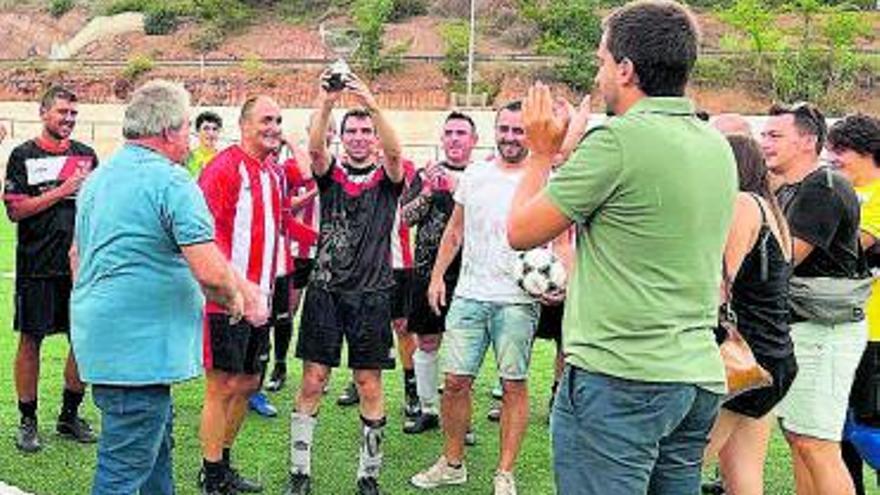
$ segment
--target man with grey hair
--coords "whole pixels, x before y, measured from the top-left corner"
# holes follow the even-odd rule
[[[258,320],[265,317],[265,307],[260,305],[258,287],[237,277],[214,242],[213,224],[203,196],[185,168],[179,166],[188,154],[189,96],[182,86],[163,81],[151,81],[135,91],[124,115],[123,132],[127,142],[109,161],[91,176],[80,191],[71,261],[74,283],[71,305],[73,345],[83,380],[93,384],[93,399],[103,416],[92,495],[143,493],[169,495],[174,493],[171,456],[172,404],[170,385],[199,376],[201,367],[202,313],[206,297],[224,307],[232,319]]]

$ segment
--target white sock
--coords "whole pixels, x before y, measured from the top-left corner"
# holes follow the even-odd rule
[[[419,397],[423,412],[437,413],[437,408],[438,366],[438,351],[426,352],[418,348],[414,353],[413,357],[414,369],[416,377],[417,392]]]
[[[362,442],[360,452],[360,457],[358,471],[357,475],[358,479],[367,477],[378,478],[382,463],[383,457],[381,446],[384,436],[384,428],[387,420],[384,417],[377,420],[367,420],[362,415]]]
[[[303,474],[307,476],[311,475],[310,469],[311,465],[311,450],[314,432],[317,422],[317,418],[309,415],[293,412],[290,421],[290,429],[291,433],[290,450],[291,465],[290,470],[291,474]]]

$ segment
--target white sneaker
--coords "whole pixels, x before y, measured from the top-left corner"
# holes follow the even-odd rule
[[[514,477],[512,472],[497,471],[494,477],[494,495],[515,495],[517,494]]]
[[[435,464],[426,470],[413,476],[410,481],[414,486],[424,489],[430,489],[447,485],[457,485],[464,484],[467,480],[467,471],[464,463],[458,468],[452,468],[448,463],[445,456],[441,456]]]

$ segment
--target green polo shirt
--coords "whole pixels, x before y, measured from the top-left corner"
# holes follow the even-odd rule
[[[712,329],[716,325],[723,248],[731,219],[737,186],[736,163],[729,145],[722,135],[694,116],[693,104],[686,98],[643,98],[622,116],[614,117],[590,131],[569,161],[551,179],[544,194],[578,227],[576,271],[568,287],[563,330],[564,353],[569,364],[591,371],[638,381],[691,383],[720,393],[725,391],[724,370]]]

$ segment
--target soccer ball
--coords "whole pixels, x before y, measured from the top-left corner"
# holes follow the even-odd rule
[[[517,253],[514,263],[513,272],[520,287],[530,295],[536,298],[555,295],[565,291],[566,277],[565,267],[550,249],[541,247]]]

